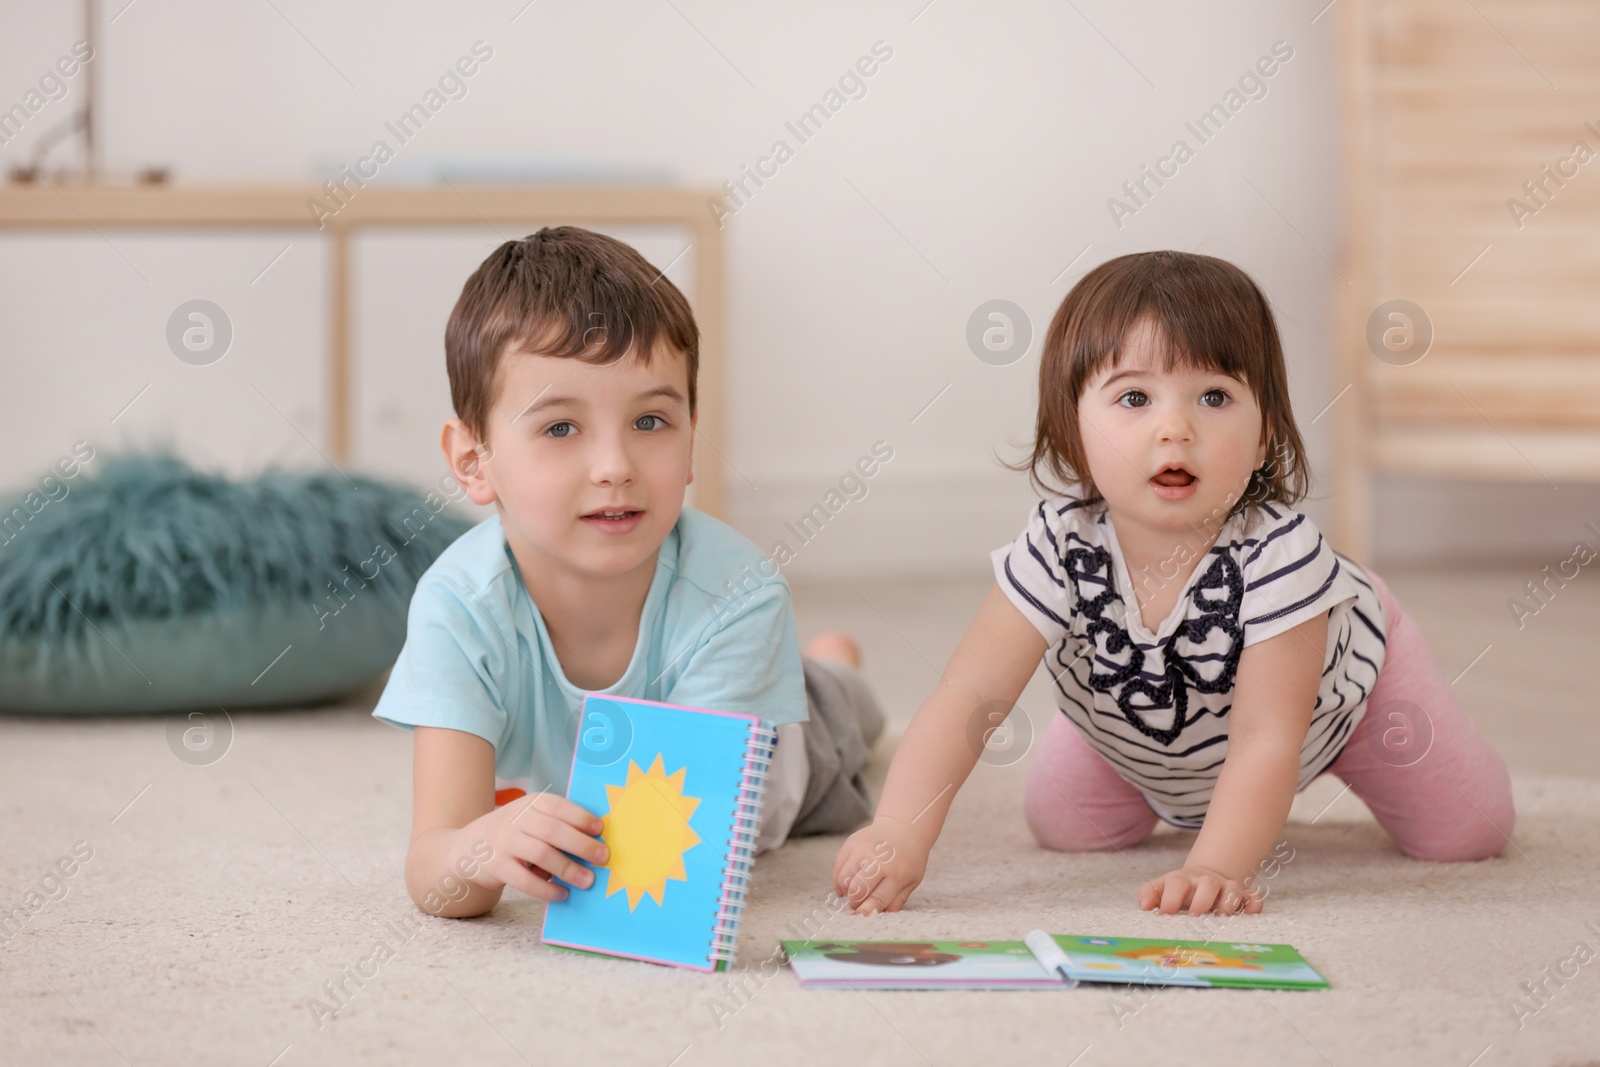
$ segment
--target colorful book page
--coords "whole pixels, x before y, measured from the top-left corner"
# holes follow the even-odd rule
[[[747,865],[729,857],[729,846],[754,717],[591,694],[586,698],[567,796],[602,819],[602,837],[612,852],[606,864],[595,869],[596,881],[587,889],[570,886],[567,900],[547,904],[542,940],[556,946],[711,971],[719,968],[710,957],[727,867]],[[589,744],[596,736],[608,739],[606,744]]]
[[[1051,936],[1069,960],[1067,975],[1080,981],[1192,986],[1297,989],[1325,989],[1331,986],[1290,945],[1249,942],[1189,941],[1167,939],[1121,938],[1058,934]]]
[[[798,979],[806,987],[905,989],[960,989],[1063,988],[1063,980],[1046,972],[1021,941],[869,941],[785,940],[781,944]]]

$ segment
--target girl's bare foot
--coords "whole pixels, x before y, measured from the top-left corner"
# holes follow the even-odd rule
[[[848,635],[841,632],[825,632],[814,637],[807,643],[804,649],[805,654],[814,659],[841,662],[855,668],[861,668],[862,658],[860,648],[856,641]]]

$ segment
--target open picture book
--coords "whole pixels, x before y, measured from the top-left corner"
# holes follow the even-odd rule
[[[1283,944],[1058,935],[1033,930],[1023,941],[782,941],[796,979],[805,987],[908,989],[1071,989],[1081,982],[1273,989],[1326,989],[1331,987],[1291,946]]]

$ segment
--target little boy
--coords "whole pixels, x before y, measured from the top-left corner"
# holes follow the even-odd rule
[[[859,654],[848,636],[823,634],[799,654],[788,587],[779,575],[752,589],[749,576],[771,570],[755,545],[718,520],[682,506],[692,474],[699,333],[683,294],[630,246],[576,227],[558,227],[501,245],[467,281],[446,327],[446,359],[456,416],[444,425],[441,444],[451,470],[474,502],[497,511],[450,546],[420,579],[410,605],[407,639],[373,715],[414,732],[414,804],[405,880],[414,902],[433,914],[471,917],[491,910],[507,885],[548,902],[566,897],[552,876],[587,887],[595,876],[573,857],[603,865],[608,855],[597,816],[564,799],[585,691],[760,715],[778,726],[779,738],[756,844],[770,849],[791,835],[850,831],[872,814],[860,772],[883,716],[858,672]]]

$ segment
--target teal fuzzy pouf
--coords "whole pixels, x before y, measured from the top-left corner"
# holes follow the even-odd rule
[[[46,477],[36,487],[0,503],[0,710],[37,713],[178,711],[311,703],[357,688],[391,666],[404,640],[408,602],[419,576],[472,522],[449,511],[440,495],[351,475],[269,471],[243,483],[195,470],[169,453],[105,456],[76,478]]]

